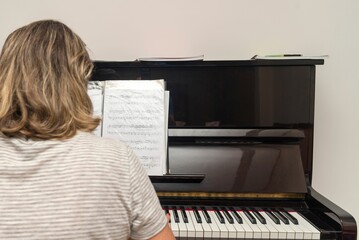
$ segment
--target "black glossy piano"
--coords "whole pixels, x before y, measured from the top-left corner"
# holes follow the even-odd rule
[[[314,59],[299,59],[293,60],[196,61],[140,62],[106,62],[96,61],[92,80],[165,79],[166,89],[170,92],[169,111],[168,152],[168,168],[165,176],[150,176],[165,211],[171,214],[170,226],[178,239],[356,239],[357,227],[354,218],[347,212],[320,194],[311,187],[312,177],[315,83],[316,65],[324,65],[324,60]]]

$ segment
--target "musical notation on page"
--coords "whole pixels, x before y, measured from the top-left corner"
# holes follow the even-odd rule
[[[134,151],[149,175],[163,175],[166,171],[166,143],[166,132],[167,128],[166,119],[164,80],[122,80],[120,81],[106,81],[104,91],[103,116],[103,121],[102,136],[121,140],[127,143]]]

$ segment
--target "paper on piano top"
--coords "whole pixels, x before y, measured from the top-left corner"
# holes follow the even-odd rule
[[[139,58],[135,60],[137,61],[203,61],[204,59],[204,55],[199,55],[197,56],[178,57],[151,57]]]
[[[92,102],[93,108],[93,115],[96,117],[100,117],[102,120],[103,110],[103,90],[104,82],[100,81],[90,81],[88,84],[88,94]],[[99,126],[95,129],[93,133],[98,136],[102,136],[102,121],[101,121]]]
[[[102,136],[121,140],[127,143],[134,151],[149,175],[164,175],[166,168],[166,131],[167,127],[165,119],[166,114],[165,105],[165,101],[164,80],[109,80],[105,82],[104,93]]]

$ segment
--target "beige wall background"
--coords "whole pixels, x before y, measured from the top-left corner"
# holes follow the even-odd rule
[[[204,54],[206,60],[229,60],[248,59],[257,54],[300,53],[311,56],[326,54],[330,55],[323,66],[317,66],[314,156],[314,170],[313,185],[315,189],[359,219],[359,182],[358,178],[359,158],[358,154],[359,120],[359,28],[359,1],[355,0],[338,1],[334,0],[197,0],[146,0],[34,0],[30,1],[10,0],[0,0],[0,47],[7,35],[17,28],[32,21],[51,18],[63,21],[79,34],[88,45],[94,60],[133,60],[139,57],[168,56],[190,56]]]

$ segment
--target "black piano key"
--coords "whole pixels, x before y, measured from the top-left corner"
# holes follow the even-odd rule
[[[289,224],[289,220],[282,214],[278,211],[274,209],[273,211],[272,209],[273,214],[278,218],[285,224],[287,225]]]
[[[177,208],[175,207],[173,207],[174,219],[176,223],[179,223],[180,222],[179,217],[177,210]]]
[[[242,208],[243,213],[244,213],[252,224],[256,224],[256,220],[253,216],[246,208]]]
[[[194,215],[196,219],[197,223],[202,223],[202,220],[197,208],[198,207],[192,207]]]
[[[230,224],[234,224],[234,219],[233,218],[229,213],[226,208],[222,207],[221,209],[226,218]]]
[[[219,220],[220,223],[223,224],[225,223],[224,217],[223,216],[217,207],[214,207],[213,209],[216,215]]]
[[[203,207],[201,208],[204,216],[207,223],[212,223],[211,219],[205,207]]]
[[[188,223],[188,216],[187,215],[184,207],[180,207],[181,212],[184,223]]]
[[[241,217],[233,207],[230,207],[230,209],[232,212],[234,217],[239,224],[243,224],[243,221]]]
[[[251,209],[251,210],[253,214],[262,224],[266,224],[266,221],[264,217],[255,209]]]
[[[265,213],[270,217],[275,224],[280,224],[280,220],[268,209],[264,209]]]
[[[294,224],[297,225],[299,224],[297,219],[294,217],[284,209],[280,209],[280,212]]]

